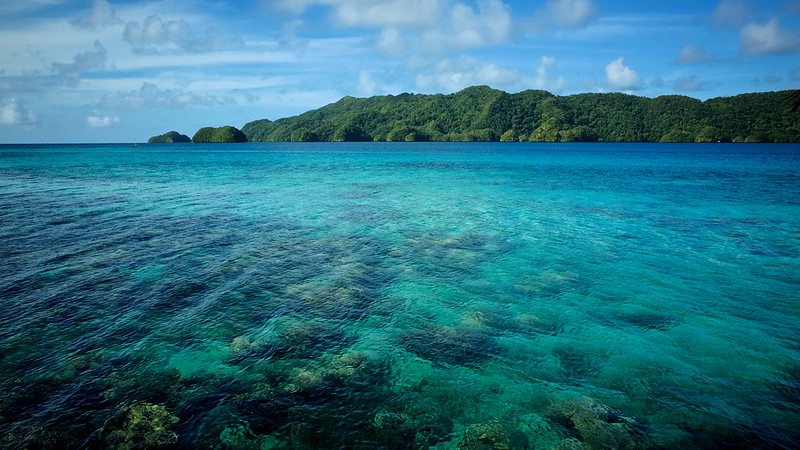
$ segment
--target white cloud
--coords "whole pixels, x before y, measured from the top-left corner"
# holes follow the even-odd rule
[[[150,45],[154,44],[161,45],[173,43],[178,45],[189,27],[187,22],[183,21],[173,21],[163,22],[159,16],[148,16],[142,24],[138,22],[127,22],[123,36],[125,40],[134,45]]]
[[[585,27],[589,23],[597,16],[597,9],[592,0],[548,0],[543,10],[539,13],[541,21],[545,21],[549,25],[554,25],[561,28],[576,29]]]
[[[432,72],[417,74],[417,86],[424,90],[432,90],[437,91],[441,89],[451,92],[457,91],[470,86],[479,85],[487,85],[500,88],[504,87],[509,88],[518,87],[522,80],[519,71],[501,68],[494,64],[479,64],[475,58],[462,57],[458,59],[445,59],[434,66]]]
[[[86,117],[86,122],[89,127],[96,128],[106,128],[120,123],[120,118],[116,116],[107,116],[91,115]]]
[[[227,36],[213,29],[209,29],[202,33],[198,34],[194,32],[188,22],[180,20],[163,21],[160,16],[152,15],[146,18],[143,23],[132,21],[126,24],[123,36],[125,41],[137,48],[161,48],[165,47],[189,51],[212,51],[244,47],[244,43],[240,37]]]
[[[374,95],[377,91],[377,84],[372,78],[370,74],[365,70],[361,70],[359,74],[359,78],[357,88],[358,93],[363,96],[370,96]]]
[[[105,94],[97,106],[117,110],[143,110],[159,108],[177,108],[230,105],[235,103],[233,97],[227,96],[223,98],[210,94],[200,94],[182,89],[161,89],[153,83],[145,82],[140,89],[126,92],[118,91]]]
[[[774,18],[762,25],[754,23],[745,26],[740,32],[740,48],[742,53],[752,55],[781,54],[792,53],[800,51],[800,38],[792,33],[781,28],[777,19]]]
[[[94,30],[119,23],[120,21],[117,17],[115,12],[109,3],[105,0],[93,0],[92,5],[92,9],[85,15],[75,19],[71,23],[78,28],[90,30]]]
[[[732,27],[739,27],[755,17],[756,13],[754,9],[747,0],[722,0],[714,11],[713,18],[714,25],[721,28]]]
[[[691,64],[713,62],[718,60],[718,57],[707,52],[705,48],[702,45],[690,43],[684,46],[678,54],[677,61],[680,64]]]
[[[29,125],[34,124],[38,121],[36,115],[30,111],[15,98],[11,98],[3,101],[0,105],[0,124],[5,125]]]
[[[377,48],[386,54],[394,56],[411,55],[421,53],[433,54],[448,51],[487,47],[505,42],[511,36],[512,24],[510,8],[501,0],[478,0],[474,2],[455,2],[451,0],[305,0],[299,3],[285,1],[281,3],[285,9],[301,14],[310,6],[317,5],[330,7],[332,20],[341,27],[375,29],[380,31],[374,41]]]
[[[461,3],[454,4],[448,11],[444,20],[434,26],[421,30],[411,30],[407,31],[397,28],[384,30],[378,42],[378,48],[390,55],[407,55],[411,56],[439,54],[446,52],[489,47],[501,44],[511,36],[512,24],[510,9],[500,0],[483,0],[478,2],[478,9]]]
[[[451,36],[457,47],[476,48],[499,44],[506,41],[510,35],[511,29],[511,17],[509,8],[502,2],[497,0],[479,1],[479,8],[476,12],[472,7],[461,4],[454,6],[450,13],[451,27],[446,34],[454,33]]]
[[[641,85],[641,81],[640,77],[635,71],[625,64],[623,57],[619,57],[605,66],[605,70],[607,82],[615,89],[626,90],[637,90]]]
[[[536,69],[535,77],[532,82],[532,86],[538,89],[543,89],[553,91],[559,91],[565,86],[566,82],[565,77],[560,76],[553,80],[549,76],[550,69],[556,64],[555,58],[550,56],[543,56],[540,60],[540,62]]]
[[[389,28],[382,31],[376,41],[376,47],[385,54],[392,56],[400,56],[407,52],[408,48],[406,44],[406,37],[402,35],[398,29],[393,28]]]

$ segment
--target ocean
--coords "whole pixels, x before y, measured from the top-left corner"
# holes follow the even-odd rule
[[[798,448],[800,439],[800,145],[748,144],[251,143],[247,144],[0,146],[0,448],[378,448],[497,449]]]

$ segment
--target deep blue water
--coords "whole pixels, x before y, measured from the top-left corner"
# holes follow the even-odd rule
[[[797,448],[800,441],[800,145],[519,144],[340,144],[131,145],[127,146],[0,146],[0,448],[152,447],[263,448]]]

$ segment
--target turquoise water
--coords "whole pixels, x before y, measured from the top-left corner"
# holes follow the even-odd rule
[[[2,146],[0,152],[0,446],[6,448],[498,448],[793,448],[800,442],[800,148],[796,145],[480,144],[343,144],[146,145],[142,146]]]

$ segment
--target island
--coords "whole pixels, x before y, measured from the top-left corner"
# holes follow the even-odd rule
[[[148,143],[189,143],[193,141],[186,135],[180,133],[176,131],[170,131],[164,134],[155,136],[148,139]]]
[[[192,142],[197,143],[241,143],[248,142],[248,138],[242,131],[235,127],[231,126],[225,126],[221,127],[204,127],[198,130],[192,138]]]
[[[275,120],[262,119],[249,122],[241,130],[250,142],[269,141],[466,141],[601,142],[800,142],[800,113],[797,106],[797,91],[764,92],[701,100],[679,95],[670,95],[650,98],[621,93],[589,93],[560,96],[541,90],[528,90],[511,94],[485,86],[474,86],[449,95],[398,94],[363,98],[345,97],[335,103],[292,117]]]

